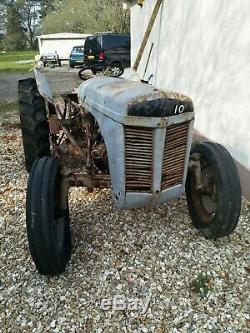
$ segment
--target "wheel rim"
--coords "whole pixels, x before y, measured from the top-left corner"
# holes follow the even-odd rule
[[[119,66],[115,66],[111,68],[112,71],[112,75],[115,77],[120,75],[121,73],[121,68]]]
[[[218,194],[216,178],[214,174],[213,170],[206,160],[201,157],[201,180],[203,187],[197,190],[196,187],[196,182],[194,173],[192,171],[191,178],[191,191],[193,204],[198,214],[204,222],[206,224],[210,224],[213,222],[216,215],[218,203]]]

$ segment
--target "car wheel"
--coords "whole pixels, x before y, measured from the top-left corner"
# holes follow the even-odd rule
[[[122,63],[116,62],[113,63],[109,66],[111,70],[111,76],[113,77],[117,77],[121,76],[124,72],[124,70],[121,64]]]
[[[25,163],[27,171],[30,172],[33,163],[37,157],[50,156],[50,150],[49,127],[48,124],[45,103],[43,98],[40,94],[37,88],[36,80],[32,78],[27,79],[18,81],[18,93],[19,111],[22,134],[23,144],[25,159]]]
[[[199,160],[201,168],[201,186],[197,186],[194,167],[188,173],[186,184],[186,195],[190,216],[195,227],[200,230],[205,237],[214,239],[228,235],[232,233],[236,227],[238,223],[241,207],[241,189],[240,182],[236,166],[233,159],[228,151],[222,146],[218,144],[209,142],[195,144],[192,148],[192,157]]]
[[[27,233],[30,252],[37,269],[40,274],[45,275],[57,275],[63,273],[70,258],[71,254],[71,239],[69,213],[69,209],[61,206],[62,194],[60,167],[60,161],[53,157],[44,157],[35,161],[30,174],[28,182],[26,209],[26,217]]]

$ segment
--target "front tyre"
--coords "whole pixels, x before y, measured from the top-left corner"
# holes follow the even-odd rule
[[[60,167],[59,160],[53,157],[44,157],[35,161],[30,174],[28,182],[26,208],[26,220],[28,240],[30,252],[37,269],[40,274],[45,275],[57,275],[63,273],[70,258],[71,254],[71,236],[70,229],[69,208],[62,206],[62,193]]]
[[[193,167],[189,170],[186,183],[186,194],[188,207],[191,218],[194,225],[207,238],[213,239],[225,236],[231,234],[237,226],[241,208],[241,189],[240,182],[236,166],[233,159],[228,151],[222,146],[218,144],[209,142],[199,143],[193,145],[191,159],[194,155],[199,160],[201,169],[201,184],[197,188],[197,178]]]
[[[96,71],[91,67],[83,67],[83,69],[82,67],[78,73],[78,77],[82,80],[85,81],[89,79],[94,77],[96,75]]]

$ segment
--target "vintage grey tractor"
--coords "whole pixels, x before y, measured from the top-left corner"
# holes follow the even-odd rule
[[[241,188],[236,166],[230,154],[223,146],[211,142],[193,143],[194,110],[192,100],[182,94],[163,91],[145,83],[129,81],[121,78],[101,77],[92,78],[81,84],[77,92],[65,95],[59,102],[54,99],[44,75],[35,69],[35,78],[19,81],[19,107],[26,167],[29,174],[27,192],[26,215],[28,240],[31,255],[39,272],[45,275],[57,275],[64,271],[71,254],[71,239],[68,197],[70,187],[81,186],[89,189],[100,188],[111,188],[114,206],[119,209],[127,209],[159,204],[178,198],[185,192],[189,211],[193,224],[207,238],[213,239],[231,234],[238,223],[241,204]]]

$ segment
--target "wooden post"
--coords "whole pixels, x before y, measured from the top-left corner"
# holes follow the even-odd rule
[[[133,68],[136,72],[138,68],[144,51],[149,37],[151,32],[153,28],[154,23],[156,19],[159,9],[163,1],[164,0],[157,0],[151,17],[145,33],[139,50]]]
[[[143,5],[144,0],[137,0],[137,4],[141,6]]]

